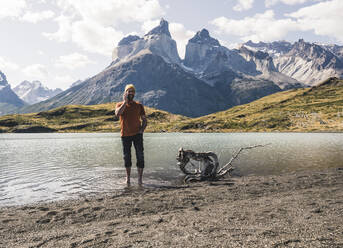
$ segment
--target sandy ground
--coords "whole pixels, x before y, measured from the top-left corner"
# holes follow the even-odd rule
[[[231,178],[216,182],[197,183],[156,190],[132,187],[123,192],[110,195],[101,195],[91,198],[84,197],[78,200],[73,200],[35,205],[4,208],[0,208],[0,247],[170,247],[309,247],[343,247],[343,168],[317,172],[301,172],[278,176],[254,176]]]

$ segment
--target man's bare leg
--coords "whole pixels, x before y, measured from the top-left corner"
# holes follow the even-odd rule
[[[130,185],[130,181],[131,167],[126,167],[126,184],[129,185]]]
[[[138,184],[141,185],[142,185],[142,180],[143,172],[143,168],[137,168],[138,174]]]

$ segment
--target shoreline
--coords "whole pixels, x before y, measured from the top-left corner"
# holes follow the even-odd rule
[[[105,194],[94,197],[83,197],[76,200],[69,200],[21,206],[0,207],[0,247],[199,247],[343,247],[343,168],[312,172],[295,172],[282,175],[231,177],[215,182],[204,182],[174,186],[158,189],[139,189],[134,187],[121,193]]]
[[[343,133],[343,130],[307,130],[309,131],[303,130],[293,130],[295,131],[289,130],[272,131],[266,130],[262,131],[250,130],[217,130],[209,132],[208,130],[203,131],[203,130],[198,129],[200,130],[194,129],[196,130],[179,131],[181,130],[175,131],[158,131],[154,132],[154,131],[151,132],[147,131],[143,133],[152,134],[170,134],[181,133],[179,134],[188,133],[199,133],[203,134],[210,133],[208,134],[219,133],[269,133],[273,134],[278,133],[302,133],[306,134],[317,133],[334,133],[339,134]],[[81,131],[77,132],[73,131],[72,132],[68,131],[62,132],[64,131],[48,132],[2,132],[2,130],[0,130],[0,134],[90,134],[94,133],[99,134],[120,134],[120,131],[111,131],[107,130],[101,131]]]

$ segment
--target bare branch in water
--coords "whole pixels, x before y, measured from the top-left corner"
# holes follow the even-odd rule
[[[210,180],[217,180],[223,177],[234,169],[232,164],[234,161],[243,150],[247,150],[266,146],[270,144],[265,145],[257,145],[245,147],[240,148],[232,157],[229,162],[222,167],[219,166],[218,158],[216,154],[212,152],[207,152],[197,153],[191,150],[185,150],[182,148],[179,149],[178,157],[177,158],[178,164],[181,170],[186,176],[185,180],[188,181],[193,180],[197,181]],[[195,165],[190,160],[199,161],[199,168],[194,170]],[[190,165],[194,168],[192,170],[186,166]]]

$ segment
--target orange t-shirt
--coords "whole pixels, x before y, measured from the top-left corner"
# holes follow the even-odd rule
[[[143,105],[137,102],[134,101],[129,104],[127,104],[122,115],[120,115],[121,136],[132,136],[137,134],[138,133],[141,126],[141,122],[140,117],[144,115],[145,115],[145,111]],[[125,102],[121,102],[117,103],[116,108],[118,108]]]

